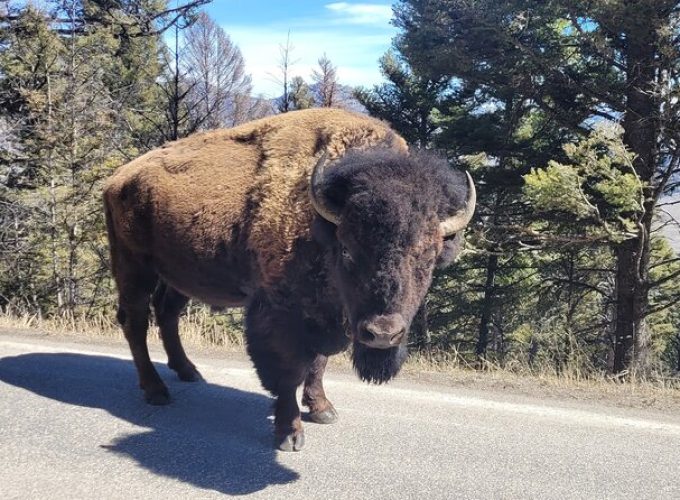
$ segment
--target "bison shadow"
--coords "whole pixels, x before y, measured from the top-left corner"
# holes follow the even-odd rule
[[[277,462],[272,443],[272,429],[266,418],[271,412],[271,399],[262,395],[207,383],[187,384],[179,382],[174,374],[164,366],[156,366],[169,388],[173,397],[172,405],[164,407],[152,407],[145,404],[137,387],[136,373],[132,362],[109,357],[64,353],[35,353],[0,359],[0,381],[28,390],[41,396],[77,406],[102,409],[116,417],[150,430],[114,438],[112,442],[98,444],[101,449],[132,458],[142,467],[153,473],[226,494],[239,495],[256,492],[272,484],[282,484],[294,481],[300,476]]]

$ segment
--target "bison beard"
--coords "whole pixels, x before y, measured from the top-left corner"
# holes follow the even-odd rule
[[[378,384],[384,383],[392,379],[399,371],[408,354],[407,348],[403,345],[388,349],[381,349],[369,348],[358,342],[353,343],[352,357],[353,365],[358,375],[362,381]]]

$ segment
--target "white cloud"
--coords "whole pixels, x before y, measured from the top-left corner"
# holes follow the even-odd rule
[[[291,57],[295,62],[290,75],[304,77],[308,82],[318,59],[325,53],[337,67],[339,80],[343,84],[355,86],[370,86],[382,81],[378,60],[390,46],[393,37],[397,31],[390,23],[393,11],[387,1],[369,0],[363,2],[334,2],[325,4],[322,16],[282,19],[259,25],[223,25],[225,30],[240,48],[246,62],[247,71],[253,76],[254,91],[271,98],[281,93],[280,85],[274,82],[280,57],[279,46],[284,43],[289,32],[294,49]]]
[[[293,29],[290,33],[290,40],[293,47],[291,57],[294,62],[291,71],[291,76],[301,76],[308,81],[318,59],[325,53],[337,67],[339,81],[344,84],[370,86],[382,80],[377,59],[388,49],[391,38],[390,34],[369,34],[353,35],[330,29],[311,30],[307,29],[297,31]],[[249,26],[234,27],[224,26],[225,30],[242,51],[246,64],[247,71],[252,75],[255,92],[272,98],[280,94],[280,86],[274,81],[280,56],[279,47],[286,40],[288,29],[269,27],[254,28]]]
[[[369,24],[388,25],[392,17],[392,9],[390,5],[380,4],[360,3],[338,2],[325,4],[325,7],[341,16],[339,20],[353,24]]]

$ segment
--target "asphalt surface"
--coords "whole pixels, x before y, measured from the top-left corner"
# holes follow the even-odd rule
[[[158,367],[174,398],[170,407],[150,407],[143,402],[125,345],[103,345],[0,332],[0,499],[182,498],[213,498],[225,495],[247,495],[256,498],[286,499],[617,498],[680,499],[680,417],[647,410],[624,410],[606,406],[535,400],[504,394],[471,391],[453,387],[428,385],[403,379],[382,387],[367,386],[348,374],[327,374],[326,389],[341,416],[338,423],[328,426],[306,423],[306,448],[298,453],[276,453],[271,444],[271,400],[261,389],[248,361],[217,355],[193,357],[207,381],[194,384],[181,383],[161,362]],[[154,359],[164,361],[157,350]]]

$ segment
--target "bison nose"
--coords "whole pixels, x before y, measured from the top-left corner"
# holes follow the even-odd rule
[[[361,322],[359,330],[359,342],[371,348],[387,349],[399,345],[403,338],[406,332],[406,324],[402,314],[389,314],[391,315],[376,316],[369,320]]]

